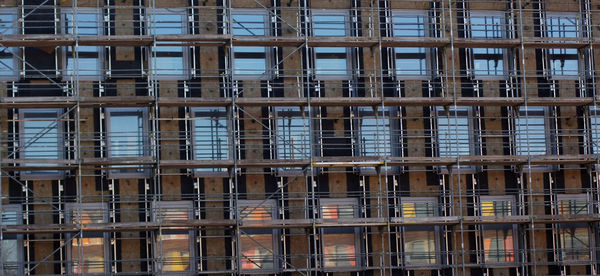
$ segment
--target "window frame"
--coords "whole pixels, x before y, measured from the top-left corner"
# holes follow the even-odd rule
[[[155,80],[188,80],[191,76],[190,67],[190,51],[189,46],[157,46],[156,48],[160,49],[164,47],[182,47],[181,55],[182,63],[181,74],[160,73],[158,70],[166,70],[164,69],[159,69],[154,67],[155,60],[155,53],[161,52],[154,49],[155,47],[149,46],[147,52],[149,56],[147,59],[148,65],[147,75],[152,75]],[[153,15],[164,15],[181,16],[182,31],[181,34],[189,34],[189,9],[180,7],[174,8],[153,8],[151,13],[146,15],[145,23],[147,27],[146,30],[147,34],[152,36],[161,35],[155,33],[157,29],[164,28],[156,25],[161,21],[153,22]],[[179,51],[164,51],[164,53],[174,53]],[[165,69],[169,72],[171,69]]]
[[[274,73],[272,52],[272,48],[269,46],[264,46],[265,62],[265,73],[261,74],[239,74],[235,73],[236,69],[236,52],[234,46],[231,51],[233,55],[231,59],[232,63],[232,80],[268,80],[273,78]],[[264,20],[264,34],[259,36],[271,36],[271,18],[266,9],[235,8],[231,10],[231,17],[233,22],[233,17],[239,15],[245,15],[262,16]],[[228,27],[231,35],[243,37],[247,35],[234,35],[234,30],[236,29],[233,25]],[[259,46],[236,46],[239,47],[261,47]],[[243,54],[248,52],[239,51],[239,53]]]
[[[595,241],[594,240],[594,234],[586,223],[557,223],[558,233],[557,233],[559,241],[557,244],[558,248],[554,248],[559,260],[564,263],[567,264],[587,263],[592,259],[593,255]],[[567,250],[562,246],[565,242],[563,239],[563,231],[568,230],[584,229],[587,231],[588,243],[588,259],[565,259],[564,255]],[[573,213],[563,214],[561,211],[560,201],[585,201],[587,210],[583,215],[592,214],[593,202],[591,199],[589,194],[556,194],[556,215],[578,216],[582,214],[571,214]]]
[[[3,240],[16,240],[17,248],[17,264],[16,266],[17,274],[10,274],[5,271],[7,264],[3,263],[4,267],[0,267],[0,271],[2,271],[3,275],[24,275],[24,247],[23,234],[14,234],[14,238],[6,237],[11,235],[4,234]],[[23,207],[19,204],[2,204],[2,216],[7,211],[14,211],[16,214],[16,225],[23,225]],[[3,218],[2,225],[6,225]]]
[[[105,121],[106,131],[105,136],[107,157],[112,158],[116,158],[112,156],[114,151],[112,148],[111,137],[112,130],[111,123],[111,118],[120,115],[115,115],[112,113],[125,113],[142,112],[142,146],[140,144],[142,155],[136,156],[125,156],[126,158],[135,157],[152,157],[152,151],[149,136],[144,134],[149,132],[149,111],[147,107],[110,107],[105,109]],[[151,168],[139,168],[143,165],[132,165],[132,169],[119,169],[122,170],[127,170],[127,172],[117,172],[112,169],[108,169],[108,178],[111,179],[138,178],[146,178],[150,176],[151,172]],[[143,171],[137,172],[133,172],[130,170],[137,170],[136,167]]]
[[[98,64],[96,69],[99,74],[89,75],[82,75],[78,74],[78,78],[81,80],[89,80],[96,81],[105,79],[105,46],[96,46],[98,57],[97,56]],[[77,14],[95,14],[97,18],[97,35],[104,35],[104,30],[103,11],[101,8],[79,7],[77,9]],[[71,80],[71,76],[68,73],[68,61],[70,58],[68,54],[68,48],[72,47],[75,52],[75,46],[63,46],[60,50],[62,55],[61,76],[63,80]],[[67,24],[66,16],[70,14],[74,16],[73,8],[61,8],[60,12],[61,20],[61,29],[63,34],[70,34],[69,27]],[[95,47],[93,46],[78,46],[81,47]],[[82,35],[78,34],[78,36],[88,36],[86,35]],[[75,71],[74,67],[72,71]]]
[[[466,118],[468,123],[467,130],[468,143],[469,153],[468,155],[474,155],[476,146],[475,143],[476,140],[474,136],[475,134],[475,124],[473,120],[473,106],[450,106],[447,112],[443,106],[434,106],[435,118],[435,156],[442,157],[457,158],[464,155],[457,154],[456,156],[442,156],[440,149],[441,142],[440,135],[440,118]],[[449,141],[459,141],[458,138],[450,138]],[[459,115],[464,113],[466,115]],[[456,117],[454,115],[456,111]]]
[[[355,121],[357,148],[357,152],[356,156],[377,156],[392,157],[399,156],[400,135],[397,133],[398,125],[395,118],[397,118],[399,112],[397,108],[392,107],[378,108],[377,111],[373,111],[373,107],[359,106],[354,109],[356,116],[354,117]],[[374,139],[376,144],[373,149],[377,152],[382,152],[383,155],[371,154],[367,154],[366,148],[367,148],[363,138],[364,137],[363,124],[365,117],[368,119],[377,120],[387,120],[387,130],[379,131],[377,132],[378,139]],[[381,148],[385,149],[378,149],[379,142],[383,142],[384,139],[388,142]],[[385,127],[385,125],[381,125],[381,127]],[[388,136],[386,137],[380,137],[382,136]]]
[[[518,239],[518,228],[516,224],[494,224],[490,225],[482,224],[478,225],[481,242],[481,249],[478,249],[482,262],[488,266],[497,267],[516,266],[518,257],[519,246]],[[505,260],[503,261],[487,261],[486,259],[488,254],[491,255],[492,250],[485,247],[485,230],[511,230],[512,238],[512,247],[513,245],[512,254],[508,249],[503,249],[505,253],[503,257],[504,259],[508,258],[512,255],[513,260],[510,262]],[[515,216],[516,206],[517,202],[515,196],[509,195],[480,195],[478,199],[479,200],[477,205],[479,216],[484,218],[482,202],[486,201],[497,202],[501,202],[506,201],[511,202],[510,211],[510,215],[502,215],[502,217],[508,217]],[[494,216],[498,216],[495,213]],[[490,253],[486,253],[488,250]]]
[[[176,233],[183,232],[187,232],[189,243],[189,261],[190,259],[189,269],[185,271],[162,271],[158,266],[162,264],[159,261],[153,262],[152,268],[153,266],[154,271],[159,271],[162,273],[182,275],[196,275],[193,273],[196,269],[197,263],[196,258],[197,254],[196,243],[197,234],[195,230],[163,230],[161,228],[160,232],[152,232],[152,255],[157,259],[161,259],[159,247],[159,234],[162,234],[171,232]],[[160,224],[162,223],[158,218],[158,211],[164,209],[187,209],[188,213],[188,220],[192,220],[195,219],[195,210],[193,201],[185,200],[179,201],[156,201],[152,202],[152,221]]]
[[[24,159],[28,159],[24,156],[27,149],[28,141],[25,140],[25,124],[28,120],[24,119],[30,114],[41,114],[48,115],[52,113],[56,113],[56,116],[48,117],[43,115],[43,118],[48,118],[48,121],[56,122],[57,140],[57,146],[56,150],[59,160],[64,160],[66,156],[65,152],[66,148],[64,143],[65,137],[64,128],[64,124],[60,118],[64,115],[64,110],[60,108],[25,108],[18,110],[20,120],[19,127],[19,156]],[[52,165],[54,164],[48,163],[48,169],[53,172],[36,173],[33,171],[20,171],[20,179],[25,180],[56,180],[63,179],[66,174],[64,170],[57,169],[56,171],[52,170]],[[33,119],[38,121],[41,116],[39,115]],[[35,163],[36,158],[32,158],[32,163]],[[37,136],[40,132],[37,132],[33,137]],[[30,143],[30,145],[34,145],[35,141]],[[49,128],[45,127],[42,132]],[[43,122],[47,120],[39,120]],[[37,138],[38,140],[41,136]]]
[[[2,7],[0,10],[0,19],[2,15],[7,15],[12,16],[9,27],[4,32],[0,33],[0,36],[5,35],[20,34],[21,26],[18,22],[19,12],[20,9],[16,7]],[[0,74],[0,81],[15,81],[19,79],[21,70],[20,66],[22,62],[16,57],[20,55],[20,51],[19,47],[6,47],[8,52],[12,53],[12,58],[11,58],[14,68],[12,68],[12,74],[8,74],[6,75]],[[6,67],[2,64],[0,64],[0,71],[7,70],[8,72],[8,68],[3,68]]]
[[[305,160],[310,159],[313,155],[311,151],[311,143],[313,143],[312,136],[310,132],[311,126],[311,121],[308,117],[308,111],[306,110],[302,111],[301,107],[283,106],[276,106],[272,108],[273,114],[274,136],[272,145],[275,159],[280,160]],[[302,147],[299,149],[303,152],[297,154],[304,155],[299,158],[285,158],[281,156],[280,147],[286,147],[291,144],[287,141],[291,140],[286,133],[281,133],[280,124],[280,120],[286,120],[283,118],[292,118],[285,121],[298,119],[300,120],[304,120],[303,129],[299,131],[293,131],[287,122],[285,129],[290,131],[295,138],[299,132],[300,135],[308,133],[308,134],[305,140],[307,142],[306,147]],[[301,174],[303,168],[297,167],[291,167],[287,168],[277,168],[278,175],[294,175],[296,176]],[[299,109],[297,111],[289,110],[295,108]],[[291,155],[291,153],[286,153],[287,155]],[[305,115],[301,116],[304,111]],[[290,151],[296,149],[292,148]]]
[[[508,48],[466,48],[469,54],[470,60],[470,67],[468,73],[474,80],[503,80],[507,78],[509,70],[508,65]],[[473,10],[469,11],[467,28],[464,29],[469,31],[464,33],[468,35],[468,38],[483,39],[504,39],[508,37],[507,29],[508,19],[504,11],[488,10]],[[501,37],[489,36],[486,31],[485,37],[473,37],[472,17],[498,17],[501,19],[502,23]],[[502,61],[502,74],[491,74],[488,66],[485,74],[477,73],[475,67],[477,59],[476,56],[481,54],[475,53],[477,49],[486,49],[486,55],[497,55],[503,57],[500,59],[482,59],[488,62],[493,61]],[[489,51],[495,49],[501,51],[501,54],[490,54]]]
[[[432,58],[433,55],[432,48],[424,47],[390,47],[392,54],[392,62],[395,78],[399,80],[428,80],[434,75],[433,71]],[[397,63],[399,59],[398,54],[412,54],[410,53],[397,53],[398,49],[423,49],[425,62],[425,66],[424,70],[425,74],[399,74]],[[431,19],[429,15],[429,10],[398,10],[396,9],[391,11],[391,18],[390,29],[393,37],[413,37],[411,36],[407,36],[397,35],[395,32],[395,27],[394,18],[404,15],[417,16],[423,16],[424,20],[423,25],[423,35],[418,37],[431,37],[431,28],[430,30]]]
[[[200,160],[228,160],[232,159],[232,142],[229,135],[225,137],[227,140],[227,144],[225,148],[227,159],[217,159],[213,155],[211,159],[198,159],[196,153],[198,140],[196,128],[196,120],[214,120],[218,117],[211,117],[205,116],[204,117],[198,116],[198,113],[206,112],[207,114],[210,113],[201,109],[209,109],[214,108],[215,110],[220,109],[224,109],[224,117],[219,117],[217,118],[222,118],[226,123],[226,132],[229,133],[232,131],[231,129],[229,117],[230,109],[225,107],[191,107],[190,110],[190,116],[192,119],[190,123],[191,135],[192,142],[191,147],[191,151],[192,159],[197,161]],[[226,168],[212,168],[213,172],[201,169],[193,169],[195,177],[218,176],[228,176],[229,174]],[[211,115],[214,111],[210,111]],[[219,121],[222,119],[217,119],[215,120]]]
[[[353,229],[354,237],[354,244],[356,264],[355,266],[325,266],[325,254],[324,245],[325,235],[329,234],[331,233],[326,233],[324,228],[319,229],[320,241],[319,251],[320,255],[319,260],[319,265],[322,271],[328,272],[351,271],[359,270],[363,265],[361,235],[361,231],[360,227],[344,227],[343,225],[340,227],[332,227],[326,229],[330,229],[343,228],[341,229],[349,228]],[[325,222],[332,221],[335,223],[335,219],[323,219],[323,207],[329,205],[340,205],[353,206],[354,217],[355,219],[360,217],[359,209],[361,208],[358,198],[320,198],[318,204],[318,212],[320,220]]]
[[[440,225],[434,226],[401,226],[401,231],[402,229],[401,236],[396,237],[399,241],[401,248],[401,258],[402,264],[406,267],[441,266],[441,256],[438,252],[441,247],[440,230]],[[433,228],[434,242],[434,249],[433,253],[435,256],[435,264],[411,264],[407,263],[407,259],[406,242],[407,244],[406,232],[415,231],[432,231],[426,228]],[[432,203],[434,206],[433,211],[434,209],[433,217],[439,217],[439,200],[435,197],[400,197],[400,209],[399,216],[405,218],[405,211],[402,203]],[[419,218],[415,212],[415,218]]]
[[[73,257],[74,253],[72,252],[73,242],[76,241],[72,233],[67,233],[65,237],[65,241],[70,240],[70,241],[66,247],[67,264],[66,269],[68,275],[76,275],[80,274],[93,275],[104,275],[111,272],[111,264],[113,261],[110,248],[110,233],[103,232],[97,235],[103,239],[104,259],[104,272],[100,273],[79,273],[73,272],[75,267],[73,264]],[[72,221],[76,220],[72,216],[74,211],[80,210],[84,211],[88,210],[95,211],[101,210],[104,223],[109,223],[108,204],[105,202],[97,202],[95,203],[65,203],[65,218],[66,224],[76,224]]]
[[[562,80],[575,80],[579,79],[583,71],[583,63],[581,54],[577,48],[550,48],[544,50],[546,57],[545,59],[547,63],[547,74],[551,79]],[[581,18],[579,18],[579,14],[575,12],[545,12],[543,15],[543,25],[544,29],[542,33],[544,37],[549,39],[556,38],[572,38],[571,36],[561,36],[560,31],[554,30],[550,30],[550,26],[554,26],[548,21],[555,17],[561,18],[574,17],[577,22],[576,29],[577,36],[573,38],[580,38],[583,37],[583,32]],[[577,61],[577,71],[573,74],[564,74],[564,69],[561,69],[562,74],[554,74],[559,70],[555,70],[553,66],[555,60],[560,60],[564,67],[565,61],[573,59],[555,59],[554,56],[562,56],[573,55],[566,53],[571,50],[576,52],[577,58],[573,60]],[[560,52],[564,51],[565,53],[555,54],[554,51],[558,51]],[[558,32],[559,36],[554,36],[553,34]]]
[[[517,128],[517,121],[525,120],[531,116],[529,113],[531,112],[538,113],[542,112],[544,114],[533,114],[532,116],[540,117],[544,120],[544,129],[545,149],[545,153],[541,155],[546,155],[551,154],[555,145],[552,135],[552,128],[549,121],[548,117],[550,113],[548,107],[538,106],[521,106],[517,112],[518,116],[514,117],[514,132],[511,136],[513,137],[513,143],[512,147],[514,151],[514,155],[522,155],[526,156],[533,155],[540,155],[538,154],[530,154],[531,148],[524,150],[519,150],[519,144],[530,144],[529,140],[530,132],[524,132]],[[519,133],[523,132],[525,137],[523,142],[520,142],[518,137],[520,137]],[[531,109],[535,109],[532,111]]]
[[[277,273],[281,271],[281,261],[279,260],[280,244],[280,240],[281,232],[276,228],[271,229],[273,252],[273,269],[262,268],[248,269],[240,268],[243,274],[268,274]],[[245,217],[242,217],[241,211],[248,209],[251,212],[255,210],[255,208],[262,206],[267,206],[271,208],[272,212],[272,217],[271,221],[275,220],[279,220],[278,214],[279,214],[276,200],[272,199],[267,199],[263,200],[238,200],[237,206],[236,215],[243,223]],[[246,235],[252,234],[248,232],[253,232],[251,228],[244,231]],[[241,243],[240,246],[240,251],[244,250],[243,249]],[[241,239],[243,234],[241,234],[240,239]]]
[[[347,80],[351,80],[353,75],[353,60],[354,62],[352,47],[311,47],[312,53],[311,57],[313,66],[311,69],[313,78],[316,80],[337,80],[342,81]],[[318,73],[317,64],[318,56],[319,54],[317,49],[332,49],[335,48],[345,48],[346,74],[322,73]],[[344,27],[345,33],[343,37],[351,37],[351,27],[349,21],[350,15],[346,10],[336,9],[319,9],[317,10],[312,10],[310,16],[310,32],[312,37],[327,37],[329,36],[315,35],[315,23],[314,16],[344,16]],[[343,36],[334,36],[338,38]],[[334,53],[338,55],[342,53]]]

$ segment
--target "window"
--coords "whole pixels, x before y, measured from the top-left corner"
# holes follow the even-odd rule
[[[321,79],[346,79],[350,78],[351,67],[348,57],[351,56],[348,48],[344,47],[314,47],[314,53],[315,57],[314,62],[314,67],[315,77]],[[320,11],[313,11],[312,20],[313,36],[331,37],[342,36],[349,36],[347,29],[348,16],[345,11],[325,10]]]
[[[85,232],[83,237],[70,233],[66,235],[66,241],[70,240],[67,247],[67,256],[70,261],[68,264],[68,270],[70,274],[84,274],[105,275],[110,269],[110,262],[108,245],[109,233],[97,232]],[[85,229],[87,224],[104,223],[108,222],[108,208],[106,203],[83,203],[79,204],[73,203],[69,203],[65,205],[65,210],[67,214],[66,219],[68,223],[80,225]]]
[[[8,47],[8,48],[0,46],[0,80],[14,80],[18,79],[18,67],[19,61],[17,57],[18,53],[18,48],[14,47]],[[3,7],[0,11],[0,35],[9,35],[18,34],[17,29],[19,31],[20,25],[17,21],[17,8],[7,8]]]
[[[193,156],[194,160],[229,160],[229,142],[228,138],[229,134],[227,111],[225,107],[199,107],[192,109],[192,114],[194,118],[192,122],[193,138]],[[226,172],[226,168],[200,168],[195,171],[201,173],[222,172]]]
[[[515,261],[515,246],[516,242],[514,237],[514,233],[516,229],[513,225],[492,224],[488,225],[481,225],[481,237],[483,241],[483,255],[485,263],[510,263]],[[491,216],[496,217],[513,216],[514,210],[514,197],[510,196],[480,196],[480,213],[482,217],[487,217]]]
[[[20,137],[19,141],[20,145],[20,158],[35,161],[24,165],[29,166],[49,167],[49,170],[45,170],[25,171],[21,172],[21,178],[26,180],[31,179],[47,179],[45,180],[59,179],[64,176],[64,172],[50,169],[59,164],[51,162],[57,160],[64,159],[64,144],[62,123],[60,119],[63,115],[62,109],[19,109],[19,116],[22,120],[19,125]],[[39,163],[34,162],[39,159]]]
[[[360,156],[392,156],[392,142],[391,125],[390,125],[392,114],[391,109],[387,108],[385,113],[380,111],[374,112],[372,107],[359,107],[358,110],[359,131],[360,135],[359,139],[360,149]]]
[[[270,56],[269,47],[253,46],[235,46],[233,49],[234,54],[233,63],[233,75],[235,79],[263,79],[268,78],[270,70],[269,60]],[[269,34],[270,27],[268,21],[268,17],[264,10],[252,9],[234,9],[232,12],[232,20],[231,33],[236,36],[265,36]]]
[[[150,73],[154,74],[155,78],[162,79],[185,79],[189,77],[188,52],[187,46],[161,46],[159,43],[158,46],[152,48],[151,56]],[[153,9],[148,17],[149,35],[170,35],[187,34],[188,30],[187,21],[187,10],[179,8],[170,8],[166,9]],[[173,45],[173,42],[168,43]]]
[[[589,131],[590,135],[588,136],[590,140],[592,153],[596,154],[600,154],[600,107],[590,107],[589,111],[590,117]]]
[[[23,235],[19,234],[3,234],[3,237],[1,245],[1,252],[3,268],[2,269],[2,275],[12,276],[14,275],[24,275],[23,266]],[[2,205],[2,225],[18,225],[22,224],[22,210],[20,205]]]
[[[472,73],[475,78],[494,78],[505,76],[504,59],[506,49],[500,48],[471,48],[472,54],[473,66]],[[489,11],[472,11],[470,14],[470,32],[471,38],[483,38],[488,39],[505,38],[506,36],[505,21],[505,16],[503,12]]]
[[[360,265],[360,260],[359,256],[360,252],[359,241],[359,227],[333,227],[331,228],[321,228],[322,268],[340,270],[356,267]],[[352,198],[347,198],[343,199],[320,199],[320,210],[322,219],[326,222],[331,223],[338,223],[340,219],[350,219],[358,217],[358,212],[359,208],[357,200]]]
[[[550,74],[554,77],[576,77],[579,73],[579,64],[578,49],[566,49],[548,49],[547,51],[549,63]],[[550,38],[577,38],[580,36],[578,15],[574,13],[546,13],[546,36]]]
[[[279,230],[275,229],[246,229],[241,231],[240,235],[241,251],[241,266],[242,270],[260,270],[264,272],[276,272],[278,269],[278,260],[277,255],[279,250],[278,246],[279,242]],[[238,216],[244,223],[265,223],[277,219],[277,213],[276,202],[273,200],[241,200],[238,204],[239,213]]]
[[[471,121],[469,115],[470,111],[470,107],[464,107],[450,107],[447,112],[443,107],[436,107],[437,119],[437,139],[438,153],[440,157],[457,157],[463,155],[470,155],[471,151]]]
[[[433,265],[438,263],[438,258],[436,253],[437,249],[437,238],[439,234],[439,226],[411,226],[402,228],[401,244],[403,245],[403,255],[404,265],[410,266],[423,265]],[[435,198],[421,197],[406,197],[401,199],[401,203],[402,217],[407,218],[417,218],[434,217],[438,216],[437,206],[437,202]]]
[[[515,148],[516,155],[543,155],[547,153],[547,131],[545,115],[545,107],[536,107],[524,106],[520,108],[519,115],[515,120],[515,142],[516,150]]]
[[[161,273],[168,272],[178,272],[193,271],[195,267],[195,235],[194,231],[182,230],[165,230],[161,228],[159,231],[155,232],[154,241],[154,257],[156,260],[156,270]],[[190,220],[193,215],[193,205],[191,201],[158,201],[153,206],[154,221],[160,224],[178,224],[176,223]]]
[[[67,46],[63,48],[63,72],[64,78],[70,79],[76,76],[82,80],[97,80],[103,78],[103,62],[104,58],[103,53],[104,47],[100,46],[77,46],[76,50],[78,55],[77,60],[74,55],[74,46]],[[103,28],[101,10],[92,8],[79,8],[75,11],[71,9],[65,8],[61,9],[63,21],[64,34],[71,34],[79,36],[87,36],[104,35]]]
[[[429,67],[428,56],[430,53],[430,49],[424,48],[399,48],[394,48],[394,54],[396,77],[403,79],[425,78],[431,75]],[[429,37],[429,32],[428,28],[429,20],[426,10],[412,10],[408,11],[404,10],[402,11],[394,11],[392,15],[392,31],[394,37]]]
[[[581,261],[590,260],[590,251],[592,243],[588,227],[586,223],[563,223],[559,225],[559,234],[560,244],[559,255],[562,261]],[[587,195],[582,194],[576,195],[559,194],[557,197],[558,203],[557,210],[558,216],[581,215],[589,214],[591,207]]]
[[[147,108],[141,107],[137,108],[107,108],[107,123],[108,141],[107,145],[108,149],[108,157],[113,158],[125,158],[150,156],[150,149],[149,140],[150,134],[148,130]],[[139,165],[117,165],[119,169],[113,169],[109,171],[110,178],[143,177],[148,176],[149,170],[141,168]]]
[[[307,113],[303,114],[299,107],[275,107],[276,115],[276,134],[275,141],[276,145],[277,159],[306,159],[310,158],[310,124]]]

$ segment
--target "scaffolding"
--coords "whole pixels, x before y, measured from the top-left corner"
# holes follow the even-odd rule
[[[234,275],[255,274],[331,275],[341,273],[356,275],[510,275],[598,275],[600,234],[600,109],[596,78],[600,12],[597,1],[458,0],[244,1],[138,1],[23,0],[0,3],[0,161],[1,259],[2,274]],[[422,56],[422,69],[405,68],[400,61]],[[243,60],[263,59],[264,69],[240,65]],[[333,68],[327,73],[328,63],[345,59],[345,69]],[[258,23],[251,14],[265,19]]]

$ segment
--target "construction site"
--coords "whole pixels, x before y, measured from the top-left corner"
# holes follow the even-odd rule
[[[600,0],[59,0],[0,0],[0,275],[408,275],[598,275],[600,267],[600,88],[596,84],[600,59]]]

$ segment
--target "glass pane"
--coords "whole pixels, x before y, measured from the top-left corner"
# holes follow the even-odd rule
[[[101,223],[105,222],[104,215],[105,212],[102,209],[96,210],[85,209],[85,210],[78,211],[80,210],[72,210],[71,215],[71,223],[76,224],[84,224]]]
[[[62,138],[59,132],[59,122],[57,121],[59,110],[24,110],[22,141],[21,157],[27,159],[48,159],[53,160],[62,159]],[[38,170],[26,172],[30,175],[58,174],[57,170],[42,171]],[[30,166],[54,166],[57,164],[45,163],[26,163]]]
[[[18,64],[17,60],[13,54],[18,54],[18,48],[4,48],[0,49],[0,77],[6,79],[15,77],[16,79],[17,75]],[[19,25],[16,21],[17,9],[12,9],[2,8],[0,11],[0,35],[6,35],[15,34],[18,29]]]
[[[549,49],[551,72],[554,75],[577,76],[579,72],[579,65],[578,54],[577,49]]]
[[[104,237],[94,237],[92,238],[73,238],[71,248],[73,273],[79,274],[86,273],[105,273],[104,242]],[[81,255],[83,258],[79,259]]]
[[[14,239],[5,239],[1,242],[2,249],[2,253],[1,251],[2,256],[3,270],[4,275],[21,275],[19,268],[20,267],[19,262],[19,255],[18,241]]]
[[[475,76],[499,76],[504,75],[504,49],[496,48],[475,48],[471,50],[473,51],[474,63],[473,72]]]
[[[484,248],[485,262],[514,262],[515,259],[514,244],[512,229],[492,229],[483,231]]]
[[[244,46],[235,46],[234,49],[234,73],[237,74],[256,75],[260,75],[264,74],[267,70],[266,54],[268,47]]]
[[[385,118],[381,113],[377,116],[367,109],[359,109],[360,117],[360,134],[361,156],[392,156],[390,124],[389,114],[385,114]]]
[[[313,36],[346,36],[346,16],[342,15],[312,15],[313,25]]]
[[[484,15],[472,14],[470,19],[471,23],[471,37],[476,38],[504,38],[504,28],[503,17],[498,15]]]
[[[77,35],[98,35],[100,30],[99,19],[99,13],[86,11],[88,12],[77,11],[76,14],[73,12],[65,13],[65,27],[66,33],[71,34],[75,34],[75,30]]]
[[[132,111],[126,112],[112,112],[110,118],[110,125],[111,129],[109,134],[110,140],[111,157],[127,157],[144,156],[145,154],[144,135],[146,135],[143,121],[144,117],[141,111]]]
[[[194,142],[193,147],[195,160],[225,160],[229,159],[228,148],[229,150],[228,137],[228,123],[227,114],[225,108],[208,108],[194,108],[194,113],[195,117],[193,123],[193,128]],[[217,172],[226,171],[226,168],[201,168],[196,171],[204,171]]]
[[[435,231],[413,231],[407,230],[404,234],[404,260],[407,265],[437,264],[435,241]]]
[[[232,34],[242,36],[263,36],[266,34],[265,15],[261,14],[232,14],[232,22],[233,20],[232,29]],[[236,13],[233,10],[232,13]]]
[[[481,212],[482,216],[512,216],[512,201],[508,200],[481,200]]]
[[[596,109],[592,108],[590,108],[590,129],[592,149],[593,153],[596,154],[600,153],[600,108]]]
[[[268,221],[273,219],[273,213],[272,215],[273,210],[272,206],[268,205],[262,205],[258,206],[243,206],[240,212],[240,218],[247,221]]]
[[[191,261],[190,256],[190,245],[189,234],[158,234],[158,252],[163,261],[158,263],[159,269],[165,272],[174,271],[185,271],[189,270]]]
[[[318,47],[314,49],[316,56],[315,67],[315,71],[317,75],[348,75],[348,68],[346,48],[336,47]]]
[[[439,157],[456,157],[460,155],[470,155],[470,140],[469,121],[467,108],[462,108],[456,109],[451,108],[448,113],[447,113],[440,108],[438,110],[438,139]]]
[[[581,199],[559,200],[559,202],[558,211],[559,215],[565,215],[584,214],[588,214],[588,203],[586,199],[584,198],[579,198]]]
[[[357,265],[356,259],[355,236],[353,233],[344,233],[340,234],[323,234],[323,258],[325,267],[352,267]]]
[[[323,219],[331,219],[350,218],[354,218],[354,206],[350,205],[337,205],[329,204],[331,205],[327,205],[321,206],[322,216]]]
[[[242,234],[240,238],[242,258],[241,263],[242,269],[274,269],[273,238],[273,234],[247,234]]]
[[[277,109],[277,135],[276,139],[278,159],[305,159],[310,157],[309,152],[310,148],[309,139],[309,120],[306,116],[302,116],[301,111],[299,107],[292,107],[288,108],[281,108]]]
[[[589,260],[590,256],[590,246],[589,233],[587,228],[579,227],[577,228],[574,227],[570,228],[560,228],[561,246],[561,255],[563,260]]]
[[[578,25],[578,21],[576,16],[567,16],[547,15],[546,19],[547,31],[547,36],[550,37],[568,38],[569,37],[579,37]]]
[[[151,13],[149,19],[151,28],[149,28],[150,35],[159,35],[166,34],[170,35],[175,34],[184,34],[184,10],[174,10],[170,13]]]
[[[427,19],[426,15],[414,14],[403,13],[399,14],[394,14],[392,19],[393,27],[393,35],[397,37],[422,37],[426,36],[426,25]]]
[[[394,48],[396,58],[395,61],[396,75],[428,75],[425,48]]]
[[[189,209],[187,208],[172,208],[166,207],[160,208],[162,207],[157,207],[155,211],[156,211],[158,217],[157,218],[158,221],[176,221],[189,220]]]
[[[544,112],[543,108],[528,107],[528,113],[521,111],[521,115],[515,120],[516,155],[541,155],[546,154],[546,134]]]

